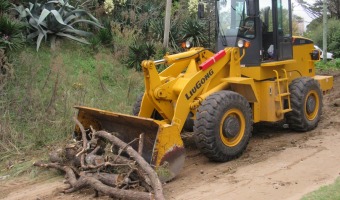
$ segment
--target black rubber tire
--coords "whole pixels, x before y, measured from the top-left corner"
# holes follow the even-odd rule
[[[138,116],[140,109],[142,101],[144,94],[142,94],[138,96],[134,105],[133,106],[132,113],[134,116]]]
[[[194,120],[192,119],[193,115],[191,112],[188,114],[188,116],[184,124],[183,129],[184,131],[189,132],[193,132]]]
[[[139,116],[138,115],[140,111],[142,101],[144,94],[142,94],[138,96],[132,110],[132,114],[135,116]],[[154,110],[151,116],[150,117],[150,118],[158,120],[163,120],[163,117],[155,110]]]
[[[287,123],[292,130],[299,131],[303,132],[311,130],[315,128],[320,120],[322,112],[322,100],[323,98],[319,83],[314,79],[307,77],[302,77],[294,80],[292,82],[289,86],[289,89],[291,94],[290,98],[292,111],[285,115]],[[316,99],[315,106],[310,116],[308,116],[307,101],[309,97]]]
[[[232,91],[219,91],[207,97],[202,103],[202,104],[198,109],[196,115],[196,119],[194,123],[195,140],[197,146],[203,154],[213,161],[224,162],[239,157],[246,148],[252,133],[252,128],[253,122],[252,115],[252,111],[248,101],[241,95]],[[243,134],[235,137],[239,137],[239,141],[236,145],[228,146],[223,140],[220,126],[224,126],[225,115],[234,110],[242,113],[244,130],[240,129],[238,135],[242,132]]]

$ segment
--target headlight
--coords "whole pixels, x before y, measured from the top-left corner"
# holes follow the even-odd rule
[[[251,43],[250,42],[250,41],[244,39],[240,39],[240,41],[239,39],[237,44],[239,48],[244,48],[242,47],[246,48],[249,48]]]
[[[243,39],[238,40],[238,43],[237,44],[239,48],[242,48],[244,45],[244,43]]]
[[[191,43],[188,39],[185,44],[186,48],[190,48],[191,47]]]

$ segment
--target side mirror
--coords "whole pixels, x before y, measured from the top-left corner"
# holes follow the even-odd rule
[[[200,19],[204,18],[204,4],[201,2],[199,2],[198,5],[198,18]]]
[[[246,1],[247,5],[247,15],[250,16],[257,16],[256,8],[255,5],[255,1],[253,0],[248,0]]]
[[[313,50],[313,52],[309,55],[311,55],[311,59],[314,60],[319,61],[317,60],[321,60],[320,59],[321,52],[318,50]]]

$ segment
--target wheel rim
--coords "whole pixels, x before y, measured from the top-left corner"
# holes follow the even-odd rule
[[[229,110],[224,114],[220,123],[219,131],[222,142],[227,146],[232,147],[238,145],[241,141],[244,135],[246,123],[245,122],[245,118],[243,114],[240,110],[236,109],[232,109],[230,110]]]
[[[319,104],[320,100],[318,95],[316,91],[310,91],[307,95],[305,100],[305,104],[304,108],[305,112],[305,116],[306,116],[308,120],[313,120],[317,117],[319,109]]]

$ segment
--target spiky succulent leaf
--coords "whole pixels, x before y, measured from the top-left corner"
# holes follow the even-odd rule
[[[54,16],[57,21],[62,25],[66,25],[63,20],[62,16],[60,15],[58,11],[55,10],[51,10],[51,12]]]
[[[28,35],[27,34],[27,39],[32,39],[38,36],[39,35],[39,31],[34,31],[36,32],[33,32]]]
[[[37,41],[37,45],[36,49],[38,52],[42,39],[44,38],[44,34],[40,33],[39,33]]]
[[[87,16],[93,21],[97,23],[99,23],[99,21],[92,15],[85,10],[81,9],[76,9],[68,13],[65,17],[66,19],[69,16],[74,14],[75,15],[78,17]]]
[[[62,33],[58,33],[55,35],[60,36],[67,37],[68,38],[85,44],[90,44],[87,40],[80,38],[75,37],[69,34]]]
[[[19,20],[21,20],[27,17],[28,14],[27,13],[25,10],[24,6],[21,5],[17,6],[14,4],[12,4],[13,8],[13,10],[17,12],[19,14],[18,18],[19,16]]]
[[[72,20],[78,18],[76,15],[71,15],[67,17],[64,21],[66,23],[68,23]]]
[[[45,9],[44,8],[38,20],[38,24],[40,24],[44,19],[45,21],[45,19],[51,12],[49,10]]]
[[[59,4],[63,7],[65,7],[73,9],[75,8],[69,4],[68,1],[58,0],[52,0],[45,3],[48,4]]]
[[[63,31],[66,33],[73,33],[80,36],[87,37],[91,36],[94,34],[90,32],[89,32],[76,29],[75,29],[68,28]]]
[[[99,24],[95,22],[89,20],[85,20],[81,19],[82,20],[78,20],[71,23],[68,25],[72,25],[71,26],[76,24],[79,23],[84,23],[88,24],[93,25],[100,28],[105,28],[103,27]]]
[[[30,26],[38,30],[40,33],[44,34],[45,37],[46,35],[46,31],[44,31],[44,29],[39,25],[38,20],[38,19],[34,17],[32,13],[27,8],[25,9],[28,15],[32,17],[29,20],[29,25],[32,25]]]

